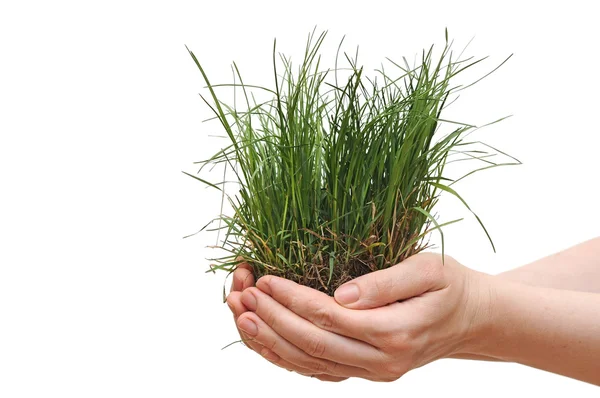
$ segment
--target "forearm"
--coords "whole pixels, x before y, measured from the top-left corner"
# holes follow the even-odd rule
[[[600,238],[596,238],[587,241],[565,250],[548,256],[526,265],[497,275],[496,278],[508,281],[512,281],[529,285],[559,289],[600,293]]]
[[[466,345],[465,355],[472,355],[519,363],[595,384],[600,385],[600,298],[600,294],[535,287],[488,278],[489,284],[490,300],[487,311],[482,317],[481,327],[474,328],[472,338]]]
[[[595,238],[585,242],[517,268],[494,276],[496,280],[521,283],[526,285],[559,289],[600,293],[600,238]],[[454,354],[449,358],[477,360],[498,361],[502,359],[474,354]]]

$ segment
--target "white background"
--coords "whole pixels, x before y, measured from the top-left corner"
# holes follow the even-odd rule
[[[499,251],[494,254],[472,218],[447,229],[447,252],[468,266],[491,273],[499,273],[597,235],[600,218],[598,210],[598,41],[600,34],[593,2],[436,2],[398,1],[332,2],[307,0],[295,2],[276,1],[66,2],[5,1],[0,8],[0,397],[203,397],[216,396],[275,397],[338,396],[342,395],[499,397],[512,396],[599,396],[596,387],[514,364],[445,360],[420,368],[387,385],[353,379],[339,384],[322,383],[280,370],[240,345],[220,349],[237,338],[229,310],[221,301],[224,274],[205,274],[216,236],[204,233],[182,240],[218,214],[220,197],[180,172],[196,170],[192,163],[208,156],[223,143],[207,136],[221,132],[214,124],[200,122],[211,114],[196,93],[205,92],[200,75],[183,45],[196,52],[215,82],[231,82],[230,63],[235,59],[249,82],[270,84],[272,39],[277,37],[280,51],[293,56],[300,53],[308,32],[315,28],[329,30],[327,54],[345,34],[349,51],[360,44],[362,61],[373,69],[385,57],[410,57],[432,43],[442,44],[445,26],[460,47],[475,37],[468,54],[478,57],[491,55],[481,72],[490,69],[514,52],[513,58],[494,74],[469,90],[452,106],[453,118],[479,124],[513,113],[514,117],[481,132],[481,138],[521,159],[525,165],[481,173],[457,187],[488,226]],[[464,212],[449,197],[438,208],[442,220]]]

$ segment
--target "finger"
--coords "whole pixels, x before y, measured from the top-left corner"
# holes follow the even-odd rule
[[[280,367],[300,374],[306,376],[319,375],[323,376],[323,374],[291,363],[282,358],[274,352],[254,340],[254,338],[249,336],[238,328],[238,331],[249,348],[255,351],[267,360]],[[240,293],[238,292],[234,292],[227,299],[227,304],[231,303],[230,307],[234,313],[237,310],[240,315],[247,311],[246,308],[239,299]],[[238,316],[234,315],[237,324]]]
[[[377,271],[364,275],[344,284],[335,291],[334,296],[336,301],[347,308],[354,309],[367,309],[379,307],[401,300],[409,299],[429,291],[440,289],[444,287],[443,267],[441,256],[433,253],[425,253],[413,256],[398,264],[389,268]]]
[[[325,376],[334,377],[336,376],[326,375],[297,365],[289,362],[282,358],[277,354],[273,351],[263,346],[259,354],[272,363],[277,366],[285,369],[289,371],[293,371],[302,375],[307,376]]]
[[[269,275],[261,278],[257,281],[256,286],[288,309],[322,329],[367,342],[374,345],[370,337],[376,334],[374,328],[376,324],[373,320],[373,313],[351,310],[339,305],[335,299],[326,294],[286,279]]]
[[[313,374],[328,374],[333,376],[344,377],[354,376],[367,378],[373,376],[366,369],[333,362],[328,360],[311,356],[282,337],[261,319],[257,314],[251,312],[247,312],[238,318],[237,326],[254,339],[258,343],[272,351],[285,361],[293,365],[295,371],[297,368],[306,369]]]
[[[256,313],[275,333],[312,357],[326,359],[337,363],[365,368],[376,363],[382,359],[382,354],[378,349],[367,343],[330,332],[315,325],[291,311],[266,294],[255,286],[244,291],[241,296],[241,300],[247,309]]]
[[[242,313],[249,311],[241,301],[241,291],[234,291],[229,294],[226,299],[227,304],[232,312],[236,320]]]
[[[250,266],[239,266],[233,273],[233,278],[232,282],[231,291],[242,291],[246,288],[254,285],[255,279],[254,281],[254,276],[251,269],[247,268]],[[247,263],[243,263],[240,265],[244,265]]]
[[[253,341],[253,338],[249,336],[238,328],[237,327],[237,321],[240,315],[248,311],[240,299],[241,293],[239,292],[233,292],[228,295],[227,299],[227,303],[234,316],[234,320],[236,323],[236,327],[242,341],[247,347],[256,352],[260,353],[263,347],[258,343]]]
[[[238,261],[238,265],[237,263],[236,268],[245,268],[249,270],[249,271],[253,271],[253,267],[247,262],[245,261],[244,257],[240,256],[236,257],[236,261]]]

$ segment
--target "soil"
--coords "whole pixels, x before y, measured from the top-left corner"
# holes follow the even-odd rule
[[[365,261],[361,259],[351,259],[348,263],[342,264],[336,262],[330,281],[330,271],[328,258],[323,263],[315,264],[306,264],[305,270],[304,274],[300,275],[289,270],[280,272],[273,270],[262,275],[255,275],[257,279],[264,275],[269,274],[285,278],[293,281],[299,284],[307,286],[332,296],[337,288],[343,284],[353,279],[371,272],[377,271],[378,267],[372,259]]]

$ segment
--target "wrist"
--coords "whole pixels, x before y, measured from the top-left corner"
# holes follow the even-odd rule
[[[504,281],[496,279],[494,276],[476,271],[470,271],[467,287],[467,307],[463,332],[463,337],[458,351],[453,355],[458,356],[479,356],[477,355],[489,356],[486,346],[491,340],[496,330],[498,298],[499,292]]]
[[[515,361],[519,352],[524,348],[519,345],[528,335],[530,322],[522,322],[532,316],[529,305],[534,303],[540,298],[530,292],[533,287],[502,278],[486,274],[479,273],[479,305],[473,325],[469,332],[465,353],[493,358],[497,360],[508,361]]]

